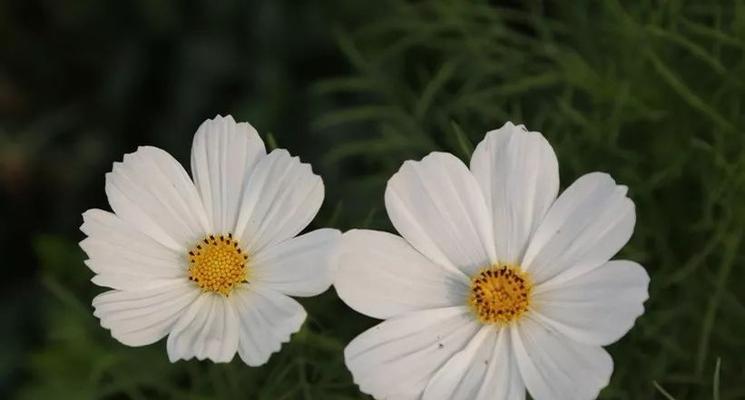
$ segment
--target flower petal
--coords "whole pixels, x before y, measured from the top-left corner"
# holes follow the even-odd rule
[[[496,261],[491,222],[491,215],[487,208],[483,195],[474,177],[463,163],[451,154],[443,153],[432,153],[418,162],[406,161],[400,169],[388,182],[385,194],[385,203],[389,217],[399,233],[414,247],[437,264],[453,268],[459,268],[469,276],[480,268],[490,265]]]
[[[257,254],[250,261],[250,277],[268,288],[287,295],[296,296],[314,296],[326,291],[331,285],[337,265],[337,252],[341,234],[337,229],[319,229],[268,247]]]
[[[177,161],[163,150],[153,147],[140,147],[136,152],[125,155],[123,163],[115,163],[112,171],[106,175],[106,192],[112,209],[124,221],[169,248],[179,252],[185,252],[188,246],[202,238],[208,230],[209,224],[201,199],[187,173]]]
[[[182,279],[154,289],[134,290],[121,291],[117,290],[107,291],[93,298],[94,315],[100,319],[101,326],[111,330],[112,337],[129,346],[142,346],[156,342],[170,332],[176,320],[184,311],[199,296],[199,291],[194,288],[188,280]]]
[[[644,311],[643,303],[648,297],[649,275],[639,264],[629,261],[611,261],[588,273],[559,284],[548,284],[537,287],[533,297],[534,307],[543,318],[543,322],[578,342],[595,345],[607,345],[618,340],[633,326],[634,322]]]
[[[553,205],[540,225],[531,241],[522,264],[523,268],[531,273],[537,285],[560,276],[564,279],[580,275],[602,265],[618,252],[629,239],[633,231],[635,220],[634,203],[626,196],[627,188],[617,184],[609,175],[602,173],[591,173],[581,177],[562,193]]]
[[[375,318],[384,319],[404,314],[411,311],[445,307],[466,304],[470,280],[458,270],[448,269],[435,264],[412,247],[401,237],[386,232],[367,230],[350,230],[343,235],[339,259],[339,267],[334,284],[339,297],[349,306],[359,312]]]
[[[88,237],[79,243],[89,258],[85,263],[97,274],[93,279],[95,284],[122,290],[146,289],[165,285],[173,278],[184,278],[186,275],[183,256],[166,247],[132,227],[111,212],[96,209],[92,209],[83,213],[84,222],[81,229]]]
[[[238,123],[230,116],[222,117],[218,115],[215,119],[207,119],[198,129],[193,140],[191,159],[191,166],[195,184],[200,194],[211,222],[212,233],[233,233],[237,221],[241,198],[250,173],[258,161],[266,155],[264,144],[255,129],[248,123]]]
[[[584,345],[576,342],[528,317],[522,319],[519,324],[512,325],[511,334],[520,373],[532,398],[536,400],[589,400],[597,397],[601,389],[607,386],[613,369],[613,360],[602,347]]]
[[[508,122],[498,130],[489,132],[484,139],[476,148],[471,159],[470,168],[481,188],[491,211],[497,258],[500,262],[516,264],[521,261],[531,236],[556,198],[559,186],[558,162],[551,146],[539,132],[528,132],[522,125],[516,126]]]
[[[324,197],[324,186],[321,178],[313,173],[310,164],[301,163],[297,157],[291,157],[286,150],[279,149],[273,151],[258,162],[245,187],[236,228],[236,234],[250,254],[256,254],[266,246],[294,237],[311,222],[320,207]]]
[[[515,353],[511,332],[507,329],[501,329],[492,353],[484,383],[481,387],[475,399],[478,400],[489,400],[497,398],[501,398],[513,400],[524,400],[526,396],[526,389],[520,374]]]
[[[437,373],[430,382],[423,395],[424,400],[474,399],[479,400],[503,399],[516,400],[525,398],[525,388],[521,380],[511,347],[509,329],[497,329],[493,326],[483,326],[479,332],[471,341],[466,348],[453,356]]]
[[[345,361],[361,391],[380,399],[400,399],[419,398],[434,374],[455,354],[463,349],[480,328],[466,307],[447,308],[413,312],[402,316],[387,320],[359,335],[345,348]]]
[[[306,317],[306,312],[298,302],[280,293],[257,286],[236,289],[231,297],[239,316],[241,328],[238,351],[241,358],[248,366],[258,366],[266,363],[271,354],[280,350],[282,343],[288,342],[291,335],[300,329]]]
[[[236,353],[239,340],[239,320],[232,304],[224,295],[208,292],[201,294],[181,316],[176,323],[167,340],[167,349],[170,361],[174,362],[180,359],[188,360],[195,357],[199,360],[209,359],[214,362],[230,362]]]

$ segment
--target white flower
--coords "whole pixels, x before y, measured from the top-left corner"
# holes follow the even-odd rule
[[[117,340],[129,346],[143,346],[157,341],[167,335],[167,350],[170,361],[193,358],[229,362],[237,351],[244,362],[252,366],[262,365],[303,323],[307,314],[300,304],[288,296],[313,296],[325,291],[331,285],[340,233],[332,229],[320,229],[295,237],[315,216],[324,198],[324,183],[310,168],[284,150],[275,150],[268,154],[257,132],[247,123],[236,123],[231,116],[203,122],[194,136],[191,159],[194,182],[178,162],[165,151],[152,147],[142,147],[128,155],[106,175],[106,193],[113,212],[94,209],[86,211],[81,229],[88,237],[79,244],[90,258],[85,262],[95,274],[92,280],[95,284],[113,289],[93,299],[94,313]]]
[[[626,196],[627,188],[616,184],[608,174],[592,173],[582,176],[557,198],[559,183],[558,164],[553,150],[541,134],[509,123],[498,130],[488,133],[473,154],[469,169],[453,155],[434,152],[418,162],[407,161],[389,181],[384,198],[389,217],[402,238],[382,231],[354,230],[343,235],[335,287],[341,297],[351,308],[372,317],[386,320],[355,338],[345,349],[345,361],[360,389],[379,399],[525,399],[526,388],[536,400],[581,400],[595,398],[609,380],[614,363],[603,347],[623,337],[643,310],[649,279],[643,267],[629,260],[609,261],[630,238],[635,222],[634,203]]]

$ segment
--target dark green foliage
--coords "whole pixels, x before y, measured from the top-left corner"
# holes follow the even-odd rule
[[[228,365],[193,362],[168,363],[163,342],[135,350],[115,342],[91,314],[90,300],[97,293],[77,245],[81,212],[90,207],[106,208],[102,179],[111,163],[140,144],[158,144],[185,162],[196,124],[220,111],[253,122],[268,143],[275,143],[311,162],[327,183],[326,202],[314,226],[390,228],[382,201],[385,182],[406,159],[418,159],[435,150],[454,152],[465,161],[486,132],[509,120],[543,132],[558,152],[563,188],[584,173],[601,170],[628,186],[638,209],[635,235],[620,256],[642,262],[653,278],[646,312],[627,336],[609,348],[616,363],[611,385],[600,395],[605,399],[743,399],[745,393],[745,179],[745,2],[607,1],[543,2],[496,6],[484,2],[388,0],[373,6],[324,3],[300,6],[292,2],[226,2],[220,7],[142,1],[115,11],[107,3],[71,2],[69,9],[0,4],[0,116],[0,230],[7,278],[1,295],[4,352],[0,360],[0,388],[23,399],[70,398],[159,398],[362,399],[343,365],[343,345],[374,322],[347,309],[332,292],[302,301],[311,316],[302,330],[261,368],[248,368],[236,360]]]

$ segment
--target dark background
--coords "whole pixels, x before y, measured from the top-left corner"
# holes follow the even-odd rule
[[[745,399],[745,266],[742,239],[745,218],[745,5],[738,1],[653,1],[501,2],[437,0],[427,2],[299,1],[0,1],[0,386],[0,398],[39,399],[124,399],[165,398],[362,399],[344,366],[341,352],[347,341],[375,322],[353,313],[330,292],[303,302],[310,316],[303,329],[265,366],[250,369],[237,360],[225,366],[193,361],[168,364],[163,343],[133,349],[115,342],[92,315],[90,300],[103,290],[92,285],[79,248],[81,213],[89,208],[108,208],[103,188],[105,174],[122,155],[146,144],[161,147],[187,165],[192,135],[202,121],[220,113],[253,123],[269,146],[284,147],[311,164],[326,182],[326,199],[314,226],[390,228],[381,199],[386,179],[407,159],[417,159],[434,150],[449,151],[466,160],[485,132],[511,120],[543,132],[558,151],[563,187],[587,171],[606,171],[628,187],[638,209],[635,235],[620,256],[640,261],[653,277],[647,311],[627,337],[610,347],[616,365],[611,384],[600,396],[606,399]]]

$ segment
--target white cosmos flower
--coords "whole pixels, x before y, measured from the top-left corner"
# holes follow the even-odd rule
[[[638,263],[622,260],[609,261],[630,238],[635,222],[634,204],[626,195],[627,189],[602,172],[583,175],[557,198],[559,183],[558,164],[553,150],[541,134],[510,123],[488,134],[475,150],[469,168],[451,154],[432,153],[420,161],[407,161],[389,181],[385,194],[386,211],[401,237],[380,231],[353,230],[343,235],[335,286],[341,298],[353,309],[372,317],[386,320],[355,338],[345,349],[345,361],[360,389],[379,399],[525,399],[527,389],[536,400],[581,400],[594,398],[608,382],[613,368],[612,359],[602,347],[621,338],[643,312],[643,302],[647,299],[648,275]]]
[[[257,132],[247,123],[236,123],[231,116],[203,122],[194,136],[191,159],[193,182],[179,163],[165,151],[152,147],[142,147],[128,155],[106,175],[106,193],[113,212],[94,209],[86,211],[81,229],[88,237],[79,244],[90,258],[85,262],[96,275],[92,280],[95,284],[113,289],[93,299],[94,313],[117,340],[129,346],[144,346],[167,336],[167,351],[170,361],[193,358],[229,362],[237,351],[243,361],[250,366],[262,365],[303,323],[307,315],[300,304],[288,296],[313,296],[325,291],[330,286],[335,270],[335,255],[341,235],[336,229],[320,229],[295,237],[315,216],[324,198],[324,183],[310,168],[284,150],[275,150],[268,154]]]

